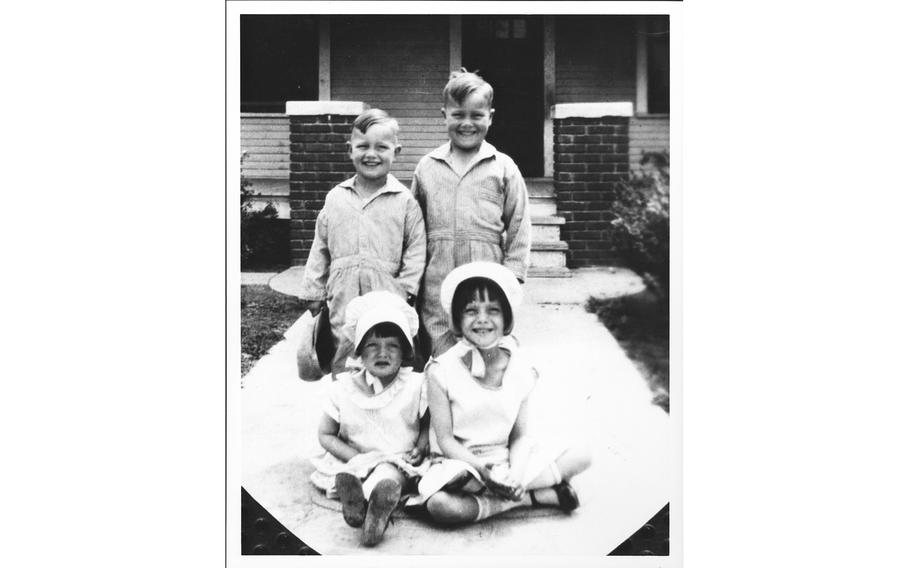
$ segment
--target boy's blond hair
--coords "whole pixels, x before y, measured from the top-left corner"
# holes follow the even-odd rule
[[[489,108],[492,108],[494,92],[492,86],[479,75],[475,72],[469,72],[464,68],[458,71],[454,71],[450,74],[450,78],[443,90],[444,105],[451,100],[461,105],[469,95],[476,92],[484,98]]]
[[[357,130],[362,134],[366,133],[368,129],[375,125],[388,125],[392,132],[394,138],[397,144],[399,129],[399,124],[397,120],[391,117],[383,110],[376,108],[372,108],[361,113],[353,122],[352,133]]]

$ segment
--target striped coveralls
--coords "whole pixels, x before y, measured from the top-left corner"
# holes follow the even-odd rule
[[[333,365],[333,372],[343,370],[345,361],[354,348],[342,336],[345,308],[350,300],[373,290],[388,290],[406,299],[408,294],[417,295],[425,263],[426,237],[420,208],[406,186],[389,173],[386,185],[364,200],[354,190],[354,177],[339,184],[328,193],[324,205],[317,218],[315,235],[305,269],[302,300],[323,300],[327,302],[332,331],[338,347]]]
[[[510,269],[521,282],[525,280],[530,262],[531,228],[529,198],[525,182],[513,160],[484,141],[465,173],[460,176],[452,169],[450,158],[450,142],[440,146],[423,157],[415,169],[411,188],[423,212],[427,234],[426,270],[418,304],[423,326],[431,340],[433,356],[441,354],[456,342],[439,298],[441,283],[453,268],[474,261],[490,261],[500,263]]]

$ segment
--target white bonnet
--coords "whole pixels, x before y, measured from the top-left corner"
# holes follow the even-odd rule
[[[467,279],[478,277],[484,278],[492,281],[498,285],[504,293],[513,313],[514,314],[522,299],[522,291],[520,283],[514,274],[506,267],[498,263],[483,261],[478,261],[459,266],[452,270],[445,278],[440,289],[440,301],[447,314],[451,317],[452,304],[455,292],[459,285]]]
[[[396,325],[403,333],[412,349],[413,347],[413,337],[417,334],[419,322],[417,312],[400,297],[395,293],[384,291],[373,291],[353,299],[349,302],[345,311],[345,320],[342,332],[352,341],[355,351],[366,333],[375,325],[386,322]]]

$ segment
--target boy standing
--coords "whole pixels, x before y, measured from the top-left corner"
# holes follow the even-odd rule
[[[455,343],[439,298],[441,283],[452,269],[468,262],[484,260],[504,264],[522,283],[526,277],[530,261],[531,227],[528,192],[524,181],[514,161],[484,140],[493,118],[493,88],[477,74],[463,71],[453,73],[443,91],[444,105],[442,110],[450,141],[421,158],[416,168],[412,183],[412,190],[423,211],[427,230],[427,264],[419,306],[424,328],[431,338],[433,356],[441,354]]]
[[[346,360],[354,349],[341,333],[345,309],[350,300],[373,290],[389,290],[412,303],[416,297],[425,264],[426,235],[420,208],[411,193],[389,171],[402,146],[398,143],[398,122],[382,110],[370,108],[355,119],[348,146],[356,175],[333,188],[328,194],[316,222],[316,232],[305,269],[303,291],[300,297],[314,315],[327,304],[333,334],[338,348],[332,365],[333,375],[344,369]]]

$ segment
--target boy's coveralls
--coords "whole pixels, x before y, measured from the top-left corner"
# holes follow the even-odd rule
[[[524,282],[530,263],[531,225],[529,198],[525,182],[513,160],[485,141],[462,177],[456,174],[450,162],[450,142],[440,146],[423,157],[416,167],[411,188],[424,213],[427,235],[426,269],[422,290],[418,302],[423,327],[430,336],[433,356],[437,356],[456,343],[439,298],[440,287],[443,280],[453,268],[472,261],[490,261],[500,263],[513,271],[519,281]]]
[[[387,290],[402,296],[417,295],[425,263],[426,237],[423,219],[419,206],[406,186],[389,173],[386,185],[364,201],[355,193],[353,177],[339,184],[328,193],[324,205],[317,218],[315,235],[305,269],[302,300],[323,300],[327,302],[332,330],[338,346],[333,364],[333,373],[344,369],[346,359],[355,347],[342,340],[341,328],[344,322],[344,310],[350,300],[373,290]]]

